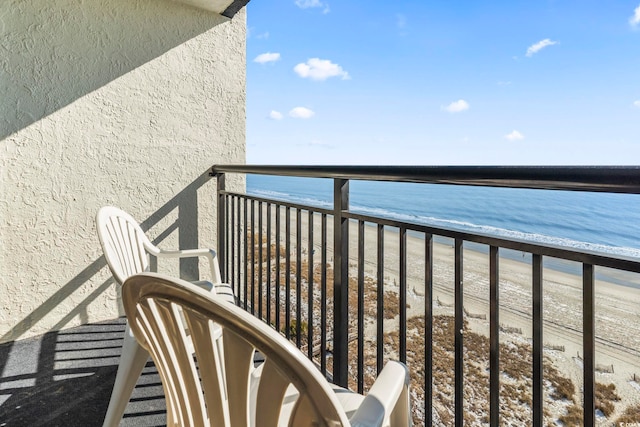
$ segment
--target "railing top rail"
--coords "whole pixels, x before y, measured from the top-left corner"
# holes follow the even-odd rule
[[[301,177],[410,182],[481,186],[561,190],[640,194],[640,166],[318,166],[314,165],[304,166],[269,165],[214,165],[211,171],[212,175],[220,173],[239,173]]]

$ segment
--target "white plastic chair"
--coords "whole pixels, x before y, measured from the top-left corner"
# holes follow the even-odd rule
[[[278,332],[243,310],[185,281],[154,273],[142,273],[126,280],[122,291],[125,311],[133,334],[140,344],[150,352],[162,380],[167,406],[167,426],[182,426],[268,427],[277,426],[410,426],[409,407],[409,377],[407,367],[399,362],[388,362],[366,397],[329,384],[314,364]],[[224,355],[214,341],[213,332],[214,324],[222,326]],[[265,362],[256,370],[253,359],[256,349],[265,356]],[[184,329],[189,329],[195,352],[195,361]]]
[[[211,292],[218,294],[229,302],[234,300],[233,292],[230,286],[222,283],[215,251],[207,249],[176,250],[172,251],[162,250],[151,243],[139,225],[131,215],[115,207],[105,206],[97,212],[96,222],[99,239],[108,265],[117,283],[122,285],[126,279],[132,275],[149,270],[149,254],[161,258],[205,257],[209,260],[210,272],[212,282],[200,281],[193,283]],[[115,427],[120,423],[131,394],[149,356],[148,352],[139,346],[127,325],[120,360],[112,393],[103,425],[105,427]]]

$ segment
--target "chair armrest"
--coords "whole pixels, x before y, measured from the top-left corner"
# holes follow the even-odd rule
[[[402,362],[391,361],[386,364],[358,409],[350,419],[351,427],[357,427],[382,426],[387,420],[392,419],[391,425],[410,425],[409,402],[409,370]]]
[[[209,264],[211,272],[211,279],[214,285],[222,283],[222,281],[216,252],[212,249],[203,249],[169,250],[165,250],[153,247],[154,251],[147,249],[151,254],[159,258],[178,258],[205,257],[209,260]]]

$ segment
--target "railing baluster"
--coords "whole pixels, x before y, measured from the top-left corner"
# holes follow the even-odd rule
[[[377,314],[376,318],[377,326],[377,338],[376,361],[376,365],[377,373],[379,374],[383,367],[384,360],[383,356],[384,348],[384,227],[382,224],[378,224],[377,243]]]
[[[399,248],[400,256],[399,263],[400,267],[399,300],[399,332],[399,354],[401,362],[406,363],[406,341],[407,319],[407,313],[406,309],[407,303],[407,242],[407,231],[406,227],[400,227],[399,234]]]
[[[258,291],[257,295],[258,301],[258,317],[263,320],[263,251],[263,203],[259,201],[258,206],[258,273]]]
[[[594,313],[595,303],[594,280],[594,266],[591,264],[583,264],[583,328],[584,376],[584,426],[595,426],[595,317]]]
[[[235,232],[236,228],[235,223],[235,210],[237,198],[238,197],[232,196],[230,198],[230,206],[231,210],[230,219],[230,229],[226,233],[231,238],[229,250],[228,252],[229,256],[228,257],[230,265],[230,274],[226,281],[226,282],[231,284],[233,290],[233,284],[235,281],[235,249]]]
[[[251,202],[251,222],[250,226],[251,236],[251,295],[250,299],[251,303],[251,314],[255,316],[255,248],[255,231],[254,227],[255,223],[255,204],[253,199]]]
[[[248,303],[248,259],[249,261],[248,253],[249,241],[248,226],[249,228],[248,219],[248,207],[249,203],[248,199],[244,199],[244,237],[243,241],[244,253],[244,305],[244,310],[247,311]]]
[[[225,272],[223,278],[223,282],[229,283],[229,277],[230,265],[232,256],[231,255],[232,253],[230,245],[230,233],[228,233],[230,216],[230,199],[231,199],[229,195],[225,195],[225,228],[224,237],[225,253],[225,257],[221,259],[225,266],[224,268]]]
[[[266,320],[267,324],[271,326],[271,203],[267,203],[266,208],[266,222],[267,220],[266,228],[266,248],[267,252],[266,261]]]
[[[275,227],[276,229],[276,250],[275,259],[276,267],[275,274],[276,279],[275,286],[276,291],[275,294],[275,326],[276,330],[280,331],[280,290],[281,286],[280,273],[280,253],[281,231],[281,206],[276,204],[276,215],[275,219],[276,223]]]
[[[358,276],[357,329],[357,389],[358,393],[363,393],[364,387],[364,383],[363,379],[364,375],[364,299],[364,291],[364,238],[365,225],[364,221],[358,221],[358,256],[357,260]]]
[[[241,300],[240,297],[242,295],[240,291],[240,282],[242,275],[240,271],[242,263],[241,252],[242,254],[242,223],[241,219],[242,213],[241,205],[242,199],[241,197],[236,197],[236,202],[237,206],[236,211],[236,222],[238,225],[235,230],[233,230],[236,236],[236,242],[238,242],[234,250],[234,256],[236,263],[236,275],[233,279],[232,288],[236,295],[236,303],[239,304]]]
[[[223,193],[226,189],[225,180],[225,173],[216,173],[217,185],[217,253],[219,264],[221,271],[221,277],[223,281],[227,280],[226,272],[224,268],[226,256],[224,249],[227,223],[226,225],[225,211],[226,213],[225,204],[225,197]]]
[[[302,226],[301,222],[302,216],[302,211],[299,209],[296,210],[296,344],[299,349],[301,346],[301,325],[302,321],[301,316],[301,275],[302,253],[302,244],[301,240],[302,236]]]
[[[348,302],[349,276],[348,272],[349,262],[349,219],[343,216],[343,212],[349,210],[349,180],[337,178],[334,181],[334,258],[334,362],[333,371],[335,383],[343,387],[348,387],[348,331],[349,321]]]
[[[499,405],[500,393],[500,368],[499,364],[500,358],[499,335],[499,248],[491,245],[490,250],[490,427],[498,427],[500,424],[500,409]]]
[[[455,339],[455,427],[462,427],[464,420],[464,357],[463,336],[464,320],[463,291],[463,241],[460,239],[455,239],[455,272],[454,276],[455,296],[455,329],[454,333]]]
[[[542,426],[543,420],[543,335],[542,315],[543,303],[542,297],[543,279],[543,269],[542,256],[538,254],[533,254],[532,261],[532,266],[533,270],[532,274],[533,284],[532,288],[533,310],[533,368],[532,372],[533,378],[533,426],[537,427]]]
[[[425,276],[424,280],[425,284],[425,356],[425,364],[424,368],[425,372],[425,427],[432,427],[432,399],[433,373],[432,369],[433,363],[433,273],[433,236],[430,234],[425,234]]]
[[[320,362],[322,374],[326,376],[327,370],[326,362],[327,334],[327,254],[327,216],[324,212],[322,215],[321,238],[321,262],[322,266],[321,271],[321,296],[320,300],[321,308],[321,324],[320,328],[321,338],[321,362]]]
[[[308,302],[308,334],[307,338],[308,346],[308,358],[313,360],[313,299],[314,295],[313,290],[314,280],[313,276],[314,270],[314,264],[313,259],[314,251],[313,247],[314,241],[313,228],[314,230],[314,215],[313,211],[309,210],[308,215]]]
[[[290,245],[291,227],[291,216],[290,207],[287,206],[285,212],[285,265],[285,318],[285,335],[287,339],[291,339],[291,333],[290,329],[291,323],[290,299],[291,283],[291,249]]]

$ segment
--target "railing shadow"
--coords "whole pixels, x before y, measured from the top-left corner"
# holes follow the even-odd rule
[[[121,318],[116,320],[80,326],[63,331],[50,332],[40,337],[0,345],[0,358],[8,362],[0,379],[0,421],[2,425],[39,426],[90,426],[101,425],[110,397],[119,360],[125,327],[125,320]],[[138,382],[126,411],[122,425],[165,425],[165,402],[160,379],[154,366],[149,362]]]

